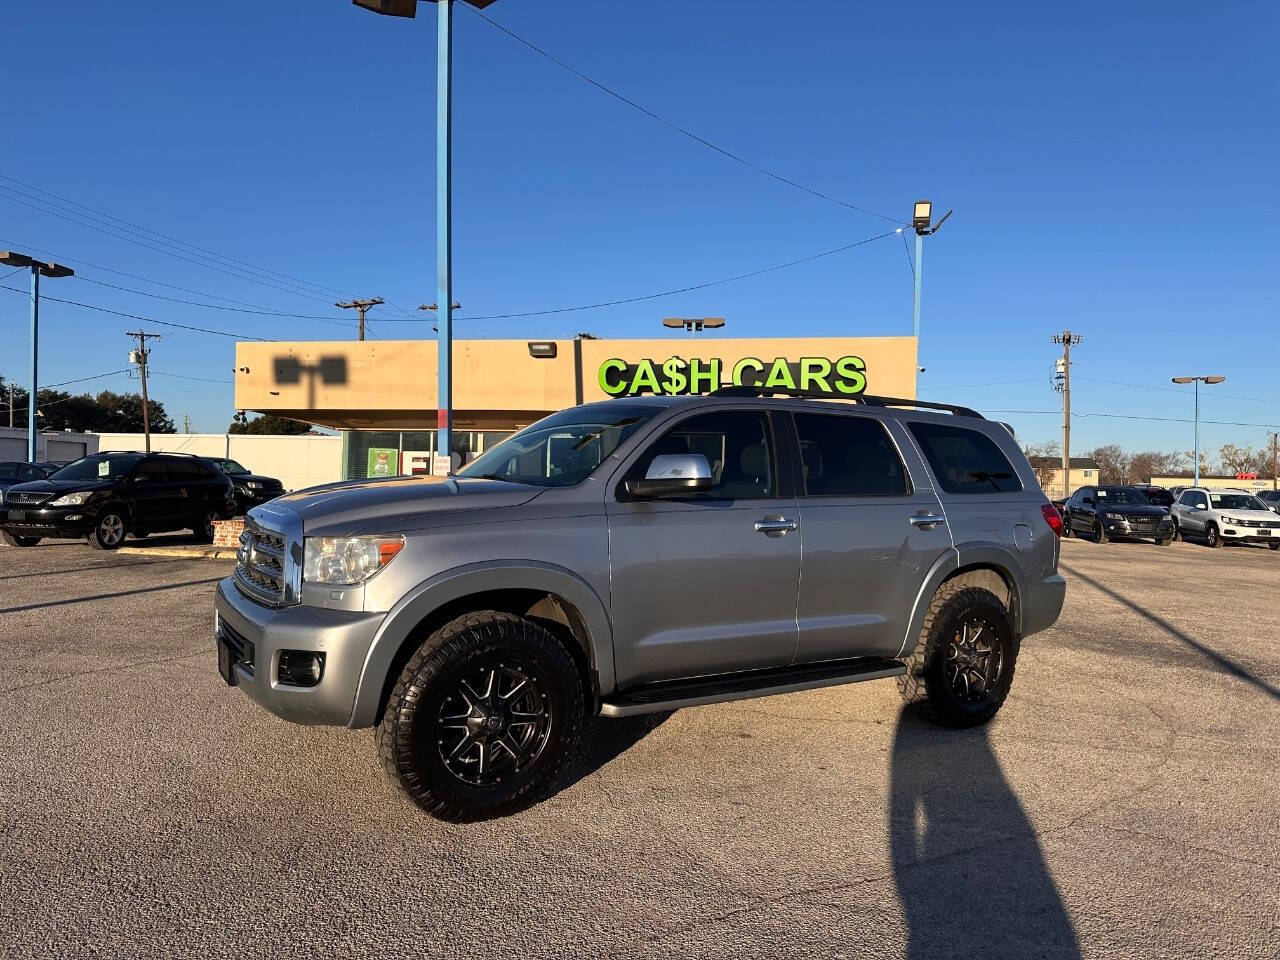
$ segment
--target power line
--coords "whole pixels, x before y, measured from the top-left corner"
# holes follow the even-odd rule
[[[1191,418],[1176,418],[1096,412],[1085,412],[1073,411],[1072,417],[1084,417],[1107,418],[1176,423],[1195,423]],[[1200,423],[1205,424],[1264,428],[1273,429],[1279,425],[1272,423],[1263,423],[1211,420],[1201,418]],[[1061,411],[1055,410],[1003,410],[989,409],[986,413],[1037,415],[1059,415]]]
[[[234,380],[219,379],[177,374],[152,370],[150,376],[162,376],[187,380],[221,384],[234,384]]]
[[[1078,377],[1078,379],[1101,383],[1165,392],[1178,393],[1184,393],[1184,391],[1171,387],[1163,387],[1151,385],[1137,384],[1098,378]],[[1253,402],[1280,403],[1280,399],[1272,398],[1260,398],[1235,395],[1214,391],[1205,397],[1220,399],[1233,399]]]
[[[115,290],[160,300],[203,308],[239,313],[284,318],[313,320],[346,327],[351,326],[347,323],[328,317],[301,314],[269,309],[256,309],[219,305],[172,297],[138,290],[89,278],[77,274],[74,279]]]
[[[727,158],[784,184],[834,204],[897,224],[905,223],[900,217],[891,217],[839,199],[770,170],[726,149],[662,116],[596,80],[494,20],[477,9],[464,5],[465,9],[484,20],[501,32],[590,85],[656,121]]]
[[[751,278],[824,258],[856,248],[893,235],[896,231],[889,231],[875,236],[816,254],[730,277],[655,293],[590,304],[533,311],[473,317],[467,317],[467,321],[510,319],[569,313],[641,302],[709,288]],[[379,323],[398,322],[435,322],[428,318],[420,320],[381,317]]]
[[[902,238],[903,245],[911,276],[914,282],[916,276],[916,269],[908,242],[906,238],[905,232],[899,230],[899,234]]]
[[[922,387],[920,392],[926,392],[956,389],[968,389],[993,386],[1037,382],[1042,382],[1043,378],[1024,378],[978,383]]]
[[[125,318],[197,332],[234,338],[244,340],[251,340],[263,342],[276,342],[266,338],[221,330],[200,327],[156,319],[71,300],[42,295],[41,301],[55,302],[79,307]],[[0,285],[0,289],[22,294],[27,292],[5,285]]]

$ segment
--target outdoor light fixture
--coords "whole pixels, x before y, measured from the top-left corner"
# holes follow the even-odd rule
[[[931,223],[931,210],[932,206],[931,201],[925,200],[920,201],[916,201],[914,205],[912,225],[917,232],[922,234],[928,231]]]
[[[1194,485],[1199,487],[1200,481],[1199,407],[1199,386],[1202,381],[1206,385],[1219,384],[1225,381],[1225,376],[1184,376],[1171,378],[1174,384],[1195,384],[1194,450],[1193,455]]]
[[[685,318],[680,317],[663,318],[663,325],[668,328],[683,329],[689,332],[697,332],[706,329],[713,329],[725,327],[726,321],[724,317]]]
[[[536,358],[555,358],[557,355],[557,344],[554,342],[529,342],[527,344],[530,356]]]
[[[385,15],[412,18],[416,16],[416,0],[353,0],[354,5]],[[463,0],[472,6],[481,9],[491,4],[497,0]]]

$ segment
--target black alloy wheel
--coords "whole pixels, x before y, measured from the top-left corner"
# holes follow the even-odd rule
[[[533,672],[526,664],[500,662],[495,665],[479,666],[472,676],[460,679],[453,692],[444,698],[437,717],[439,756],[446,769],[464,783],[481,787],[493,786],[537,760],[548,741],[552,723],[552,716],[547,696]]]
[[[950,639],[946,655],[946,671],[953,695],[966,702],[980,702],[997,686],[1003,669],[1003,654],[994,637],[995,629],[983,610],[970,613],[958,623]]]
[[[375,737],[387,773],[407,797],[431,815],[448,821],[471,821],[510,814],[548,795],[568,766],[581,733],[585,704],[584,679],[565,643],[540,622],[503,611],[487,610],[462,615],[432,632],[405,665],[390,695]]]

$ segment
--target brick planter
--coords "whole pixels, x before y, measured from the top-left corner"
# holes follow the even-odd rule
[[[213,545],[219,547],[239,548],[239,539],[244,527],[244,518],[234,518],[229,520],[214,521],[214,536]]]

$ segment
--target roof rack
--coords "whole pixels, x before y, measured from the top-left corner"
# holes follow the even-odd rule
[[[801,399],[846,400],[878,407],[907,407],[948,412],[954,415],[983,419],[983,415],[971,408],[953,404],[862,394],[845,396],[819,391],[796,388],[743,385],[720,387],[710,393],[710,397],[743,397],[782,396]]]
[[[206,455],[196,454],[184,451],[152,450],[150,455],[159,454],[174,456],[185,456],[202,459],[207,459]],[[118,454],[134,454],[142,456],[147,456],[149,454],[145,451],[131,450],[100,450],[91,455]]]

